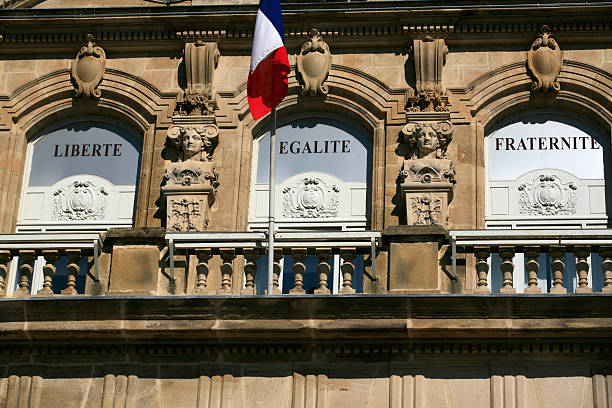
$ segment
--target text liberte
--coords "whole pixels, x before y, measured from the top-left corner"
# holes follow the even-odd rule
[[[107,157],[112,156],[117,157],[121,156],[121,150],[122,144],[66,144],[62,149],[59,145],[55,145],[54,157]]]
[[[319,153],[350,153],[350,140],[327,140],[325,141],[308,141],[303,144],[299,141],[291,141],[293,142],[283,141],[280,142],[280,154],[285,154],[292,153],[290,154]]]
[[[529,137],[517,139],[511,138],[495,138],[495,150],[566,150],[589,149],[598,149],[602,146],[593,138],[585,136],[574,136],[570,137]]]

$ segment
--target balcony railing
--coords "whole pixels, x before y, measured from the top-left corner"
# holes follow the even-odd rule
[[[564,294],[569,292],[588,293],[595,291],[612,292],[612,230],[569,230],[565,231],[535,230],[455,230],[450,232],[452,252],[452,273],[456,277],[458,253],[474,254],[475,259],[476,293],[480,294],[497,293],[520,293],[533,294],[547,292],[554,294]]]

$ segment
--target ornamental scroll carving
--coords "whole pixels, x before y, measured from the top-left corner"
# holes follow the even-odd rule
[[[576,205],[577,203],[577,186],[572,182],[565,182],[559,177],[555,175],[545,174],[541,174],[531,183],[524,183],[518,186],[519,194],[519,211],[521,215],[531,215],[538,216],[573,215],[577,213]]]
[[[557,80],[561,70],[562,62],[562,55],[558,43],[552,38],[550,30],[548,26],[543,26],[540,30],[540,34],[534,41],[527,55],[527,67],[529,72],[533,79],[532,87],[532,91],[537,92],[547,92],[551,90],[560,91],[560,84]]]
[[[100,220],[105,219],[109,193],[106,188],[97,184],[90,180],[82,179],[68,184],[54,192],[53,205],[52,220],[65,221]]]
[[[319,33],[316,29],[312,29],[309,33],[309,40],[303,43],[299,54],[297,57],[297,68],[298,78],[302,86],[301,96],[309,95],[312,96],[328,94],[328,87],[324,83],[329,73],[331,66],[331,53],[328,44],[323,41]]]
[[[164,184],[162,192],[166,198],[166,227],[168,231],[178,232],[195,231],[202,231],[206,229],[209,221],[208,216],[210,207],[215,202],[216,192],[219,185],[216,164],[213,160],[214,150],[218,143],[219,130],[212,117],[204,123],[196,124],[179,124],[169,128],[167,137],[170,145],[175,147],[178,151],[178,161],[169,164],[164,175]]]
[[[79,50],[71,68],[71,76],[76,86],[74,97],[79,98],[87,99],[91,97],[98,98],[101,96],[101,91],[98,87],[103,77],[106,63],[106,55],[104,50],[95,43],[92,34],[87,34],[87,44],[82,46]]]
[[[220,52],[216,43],[208,43],[201,41],[196,41],[198,42],[185,44],[184,57],[184,61],[186,73],[186,91],[185,89],[183,100],[177,102],[177,112],[174,114],[193,116],[212,115],[217,108],[217,97],[216,92],[213,86],[214,74],[217,67],[220,56]]]
[[[329,218],[338,216],[339,197],[340,189],[335,185],[329,185],[319,178],[314,178],[306,177],[294,184],[283,189],[283,216],[290,218]]]
[[[404,161],[399,177],[401,190],[405,200],[407,221],[407,225],[438,225],[447,226],[448,218],[448,204],[452,199],[455,181],[455,171],[453,161],[447,158],[447,148],[452,138],[453,125],[448,121],[417,121],[406,124],[402,131],[402,135],[409,148],[408,159]]]
[[[442,84],[442,71],[446,61],[446,57],[448,53],[448,49],[443,38],[434,38],[430,36],[426,36],[422,38],[415,38],[413,41],[413,53],[415,66],[416,88],[416,96],[409,98],[407,109],[410,112],[438,112],[447,111],[445,93]]]

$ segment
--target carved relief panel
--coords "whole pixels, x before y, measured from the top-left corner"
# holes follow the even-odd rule
[[[104,50],[95,43],[92,35],[88,33],[87,40],[87,44],[82,46],[79,50],[71,68],[71,75],[76,87],[74,97],[77,98],[81,97],[87,99],[91,97],[98,98],[101,96],[101,91],[98,87],[103,77],[106,63],[106,55]]]
[[[290,218],[323,218],[338,217],[339,213],[338,209],[340,188],[336,185],[327,183],[318,177],[306,177],[301,179],[296,183],[283,189],[283,216]]]
[[[309,33],[309,39],[302,44],[300,52],[297,57],[297,68],[298,78],[302,86],[301,96],[308,95],[312,96],[328,94],[328,87],[324,83],[329,73],[331,66],[331,53],[328,45],[322,39],[319,33],[316,29],[312,29]]]

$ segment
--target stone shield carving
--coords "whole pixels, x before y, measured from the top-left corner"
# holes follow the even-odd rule
[[[534,80],[532,84],[532,91],[536,92],[539,91],[545,92],[551,90],[560,91],[560,85],[557,79],[560,73],[562,64],[562,56],[559,46],[556,41],[552,38],[550,30],[547,26],[543,26],[540,30],[540,35],[534,41],[527,56],[527,67]]]
[[[307,178],[302,179],[294,185],[286,187],[283,191],[283,216],[290,218],[329,218],[338,216],[339,195],[340,189],[335,185],[329,185],[319,178]]]
[[[105,219],[105,213],[108,201],[109,192],[103,187],[89,180],[77,180],[55,191],[52,218],[53,220],[64,221],[98,220]]]
[[[303,88],[301,92],[301,96],[308,95],[314,96],[317,95],[328,95],[328,88],[324,83],[329,73],[331,66],[331,53],[328,45],[324,42],[316,29],[312,29],[309,34],[310,39],[303,43],[299,54],[297,58],[297,68],[298,76]]]
[[[104,50],[95,43],[93,37],[90,33],[87,37],[87,44],[82,46],[78,52],[75,60],[72,65],[71,74],[77,88],[74,95],[76,97],[80,97],[87,99],[91,97],[98,98],[101,96],[101,90],[97,88],[103,77],[106,61],[106,56]]]
[[[525,183],[518,186],[519,194],[519,211],[521,215],[541,215],[545,216],[564,215],[572,215],[577,213],[576,205],[577,201],[577,186],[572,182],[564,183],[557,175],[548,175],[542,174],[531,183]]]

